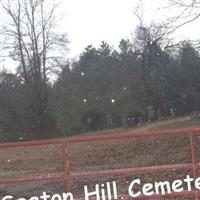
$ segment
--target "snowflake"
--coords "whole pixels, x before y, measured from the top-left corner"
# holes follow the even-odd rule
[[[111,99],[111,103],[115,103],[115,99]]]
[[[123,90],[126,91],[127,89],[127,87],[124,87]]]

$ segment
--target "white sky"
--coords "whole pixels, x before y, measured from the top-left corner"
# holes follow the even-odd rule
[[[126,38],[131,37],[131,32],[134,32],[135,27],[138,23],[138,20],[134,14],[135,8],[142,3],[146,5],[143,8],[143,15],[147,23],[151,21],[157,21],[164,20],[170,12],[175,13],[176,11],[166,8],[166,4],[167,0],[100,0],[65,0],[64,6],[66,9],[66,15],[64,19],[65,22],[63,26],[68,34],[69,38],[71,42],[70,47],[71,52],[70,53],[71,57],[78,55],[87,45],[92,44],[96,47],[103,40],[107,41],[110,45],[117,45],[122,38]],[[200,29],[197,29],[199,21],[186,26],[178,31],[177,32],[175,37],[180,37],[183,39],[195,39],[200,38]],[[159,7],[164,8],[166,9],[159,9]]]
[[[69,39],[71,42],[70,46],[72,56],[77,54],[77,53],[81,52],[83,48],[90,44],[97,45],[103,40],[104,40],[113,45],[118,43],[120,39],[130,36],[130,32],[133,30],[137,23],[134,19],[133,10],[134,0],[66,0],[65,4],[68,10],[65,18],[66,26],[66,30],[68,33]]]
[[[83,50],[86,46],[91,44],[97,47],[103,40],[109,43],[110,45],[117,46],[119,42],[122,38],[130,38],[132,33],[138,23],[137,19],[134,15],[134,11],[138,4],[144,3],[143,10],[143,15],[147,23],[153,20],[156,21],[164,20],[170,13],[175,13],[177,12],[168,8],[163,9],[159,9],[159,7],[166,7],[167,0],[63,0],[61,11],[64,15],[62,23],[60,26],[61,31],[66,32],[70,41],[69,50],[70,48],[69,57],[72,58],[78,56]],[[200,38],[200,29],[196,28],[199,24],[199,22],[195,22],[181,29],[176,33],[175,37],[185,39],[196,39]],[[5,66],[9,66],[9,69],[14,70],[14,63],[7,59],[4,63]],[[2,68],[3,64],[1,61],[0,66]],[[1,13],[0,17],[2,17]]]

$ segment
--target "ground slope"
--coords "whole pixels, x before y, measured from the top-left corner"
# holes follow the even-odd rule
[[[148,166],[183,163],[187,163],[191,162],[190,158],[189,139],[187,134],[180,136],[177,135],[171,136],[140,138],[125,139],[106,142],[98,142],[74,144],[69,146],[70,162],[70,168],[73,172],[86,171],[93,171],[107,169],[122,168]],[[0,178],[10,178],[36,175],[59,174],[63,173],[62,146],[58,145],[47,145],[49,146],[37,147],[11,148],[11,149],[0,150]],[[108,181],[117,180],[120,186],[120,193],[125,194],[127,193],[127,186],[132,179],[138,177],[145,182],[150,182],[156,180],[173,180],[176,178],[182,178],[187,174],[191,174],[191,171],[175,172],[168,172],[138,175],[120,176],[101,178],[96,178],[76,180],[73,181],[74,192],[77,196],[81,196],[83,194],[82,190],[84,184],[91,185]],[[52,183],[35,183],[12,185],[0,185],[0,191],[1,195],[6,193],[10,194],[12,193],[16,195],[22,194],[30,196],[34,194],[37,195],[43,191],[48,191],[52,193],[64,191],[64,183],[60,182]],[[143,130],[180,127],[198,125],[199,122],[190,121],[190,117],[184,117],[182,118],[170,119],[145,125],[145,126],[134,128],[135,131],[143,131]],[[123,130],[108,130],[110,131],[99,132],[95,134],[102,134],[115,132]],[[123,132],[133,131],[133,129],[128,129]],[[198,137],[196,137],[197,149],[198,147]],[[190,199],[189,197],[184,199]]]

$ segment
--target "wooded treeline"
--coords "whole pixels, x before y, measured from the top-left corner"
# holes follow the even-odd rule
[[[0,73],[0,141],[10,141],[47,138],[70,135],[85,132],[117,127],[127,127],[140,125],[171,116],[186,115],[194,111],[199,111],[200,107],[200,58],[198,46],[189,41],[183,41],[176,44],[170,38],[175,28],[166,24],[152,24],[146,27],[139,17],[140,23],[131,39],[122,39],[116,49],[104,41],[96,48],[91,45],[86,48],[76,60],[69,61],[66,56],[68,40],[64,34],[57,34],[56,3],[51,8],[48,1],[32,0],[17,0],[13,2],[7,0],[3,7],[10,20],[7,26],[3,27],[1,34],[6,36],[5,45],[10,57],[18,62],[16,74],[7,73],[4,69]]]
[[[200,58],[197,50],[188,42],[184,42],[181,47],[172,51],[162,50],[158,44],[154,44],[145,56],[140,55],[138,51],[134,51],[134,41],[122,40],[119,45],[119,50],[113,48],[103,41],[98,49],[91,46],[86,48],[77,61],[62,66],[62,70],[57,79],[53,84],[47,84],[48,98],[48,103],[47,110],[44,110],[46,118],[44,127],[40,127],[40,118],[39,114],[35,108],[37,105],[37,98],[30,88],[31,86],[24,83],[17,75],[2,73],[0,77],[4,78],[0,85],[1,94],[0,99],[1,109],[0,118],[1,136],[3,140],[14,140],[19,137],[28,138],[39,138],[52,137],[58,135],[69,135],[82,132],[124,126],[133,126],[154,120],[159,120],[165,117],[173,115],[185,115],[190,113],[194,110],[199,110],[200,102]],[[148,63],[145,67],[143,65],[144,61]]]

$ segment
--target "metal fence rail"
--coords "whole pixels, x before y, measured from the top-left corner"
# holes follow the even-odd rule
[[[45,140],[35,141],[22,142],[6,143],[0,143],[0,149],[23,147],[40,146],[54,144],[58,144],[62,145],[63,149],[64,175],[32,176],[16,178],[4,178],[0,179],[0,184],[14,184],[27,182],[40,181],[58,181],[62,180],[65,181],[66,189],[67,192],[72,192],[72,180],[76,178],[102,177],[118,175],[122,175],[142,173],[161,172],[167,170],[167,171],[182,170],[187,169],[192,170],[192,174],[195,179],[197,170],[200,166],[200,164],[197,160],[194,141],[194,136],[196,133],[200,133],[200,127],[195,128],[185,128],[162,130],[155,130],[139,132],[132,132],[112,134],[107,134],[91,136],[80,136],[65,138]],[[69,162],[69,158],[68,145],[74,143],[91,142],[115,140],[138,137],[150,137],[148,136],[161,137],[167,135],[176,135],[189,134],[191,163],[178,164],[153,166],[143,167],[125,168],[108,170],[101,170],[90,172],[71,172]],[[177,193],[166,194],[165,196],[173,197],[180,196],[193,196],[197,200],[200,198],[200,192],[196,190],[190,191],[185,191]],[[141,196],[136,199],[149,199],[145,196]],[[150,197],[155,199],[162,195],[157,195]]]

